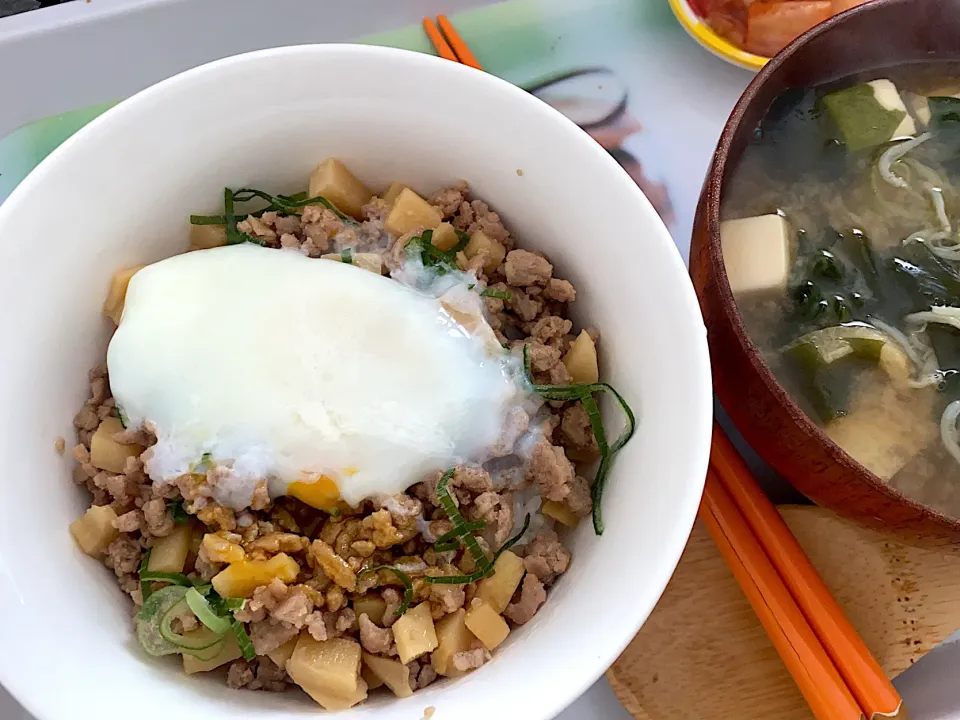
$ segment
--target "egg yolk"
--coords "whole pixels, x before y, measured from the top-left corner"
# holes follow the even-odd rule
[[[328,511],[336,505],[340,498],[340,494],[336,483],[330,478],[321,474],[314,482],[295,481],[288,486],[286,494],[300,500],[306,504],[317,509]]]

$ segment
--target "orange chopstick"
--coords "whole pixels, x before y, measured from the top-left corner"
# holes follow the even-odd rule
[[[788,670],[791,674],[817,720],[862,720],[863,716],[859,706],[788,590],[734,503],[711,467],[708,472],[700,515]]]
[[[424,18],[422,22],[425,31],[429,39],[440,57],[455,62],[459,62],[459,59],[451,48],[434,22],[428,18]]]
[[[775,507],[756,482],[746,464],[722,429],[715,422],[710,462],[713,473],[729,495],[772,563],[867,717],[905,719],[907,715],[900,696],[849,621]]]
[[[458,57],[461,64],[469,66],[479,70],[483,69],[475,57],[449,20],[444,14],[437,17],[437,24]]]

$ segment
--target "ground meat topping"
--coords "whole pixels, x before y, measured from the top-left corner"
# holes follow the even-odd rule
[[[515,289],[511,293],[510,299],[506,301],[510,309],[523,321],[532,321],[539,315],[543,308],[543,303],[522,290]]]
[[[430,203],[438,207],[444,218],[448,218],[454,215],[465,201],[467,186],[466,182],[460,181],[455,186],[442,189],[433,194],[430,199]]]
[[[543,584],[537,576],[529,572],[524,577],[521,590],[521,596],[518,602],[509,604],[503,614],[517,625],[523,625],[532,618],[546,599],[546,592]]]
[[[531,332],[532,336],[543,342],[555,338],[561,337],[569,333],[572,327],[572,321],[553,315],[549,315],[536,321]]]
[[[365,612],[358,617],[360,640],[363,649],[373,654],[385,654],[389,649],[393,643],[393,631],[389,628],[380,628],[370,620]]]
[[[450,483],[452,486],[462,488],[473,493],[482,493],[493,489],[494,487],[488,472],[482,468],[461,465],[457,465]]]
[[[314,604],[312,599],[302,587],[292,589],[287,598],[278,604],[271,612],[271,617],[277,620],[291,625],[299,630],[305,624],[307,617],[313,610]]]
[[[593,506],[590,485],[586,479],[580,476],[576,476],[571,486],[570,492],[564,502],[567,507],[577,516],[584,517],[591,513]]]
[[[286,671],[275,663],[268,657],[258,657],[256,661],[257,666],[256,673],[256,679],[248,684],[248,688],[252,690],[261,689],[274,692],[282,692],[286,690],[288,677]]]
[[[534,341],[532,342],[519,343],[526,346],[531,370],[535,372],[544,372],[548,371],[561,361],[561,354],[560,350],[554,347],[546,345],[540,342]]]
[[[504,266],[505,275],[508,284],[514,286],[546,285],[552,276],[553,267],[544,257],[525,250],[513,250],[506,255]]]
[[[249,625],[249,633],[251,640],[258,655],[263,655],[276,649],[298,634],[298,629],[292,625],[270,618],[265,620],[254,622]]]
[[[141,548],[137,540],[122,536],[115,540],[107,547],[104,564],[113,570],[118,577],[134,573],[138,570],[140,562]]]
[[[322,612],[316,611],[307,617],[306,626],[307,630],[313,639],[322,642],[328,639],[325,620]]]
[[[247,662],[243,660],[237,660],[230,664],[227,675],[227,686],[233,689],[240,689],[250,684],[255,678],[255,674],[253,670]]]
[[[568,454],[582,460],[589,460],[599,456],[599,447],[591,426],[589,417],[582,403],[578,402],[568,406],[563,413],[560,425],[560,442],[568,450]]]
[[[530,466],[527,472],[527,478],[539,488],[542,497],[549,500],[562,501],[569,495],[571,486],[575,477],[573,465],[566,457],[563,448],[551,445],[547,440],[542,440],[534,446],[531,456]]]
[[[142,512],[138,510],[133,510],[118,517],[113,523],[115,528],[122,533],[132,533],[140,530],[143,517]]]
[[[524,565],[528,573],[536,575],[544,584],[548,584],[568,569],[571,555],[561,543],[556,532],[549,530],[538,532],[533,540],[523,549]]]
[[[514,513],[513,498],[510,493],[501,494],[496,492],[488,491],[476,497],[469,513],[472,519],[485,521],[487,530],[491,531],[493,546],[497,548],[504,543],[509,536],[514,524]]]
[[[398,617],[395,613],[399,610],[402,604],[402,599],[400,593],[396,590],[392,588],[386,588],[381,592],[382,597],[386,604],[382,622],[385,627],[391,627]]]
[[[576,292],[574,287],[569,281],[555,278],[551,278],[547,283],[543,293],[545,298],[563,303],[573,302],[576,297]]]
[[[309,554],[332,581],[343,588],[352,591],[356,588],[356,573],[346,562],[334,552],[333,548],[321,539],[317,539],[312,542],[309,549]]]
[[[167,504],[163,499],[156,498],[145,502],[142,509],[146,523],[146,527],[149,534],[158,537],[164,537],[170,534],[173,530],[175,525],[173,517],[172,511],[168,509]]]
[[[507,248],[511,247],[510,236],[497,213],[491,210],[485,202],[478,200],[474,200],[470,202],[463,201],[453,221],[455,228],[472,235],[480,229],[491,239],[499,241]]]
[[[490,653],[481,647],[455,653],[452,657],[451,661],[455,669],[460,672],[466,672],[480,667],[491,658]]]
[[[372,533],[371,539],[378,548],[388,548],[405,541],[406,537],[394,526],[391,514],[386,509],[381,509],[364,518],[362,522],[364,528]]]

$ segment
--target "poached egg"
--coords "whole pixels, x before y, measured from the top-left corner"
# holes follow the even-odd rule
[[[249,506],[257,484],[266,479],[271,497],[290,494],[316,507],[329,508],[341,499],[354,506],[367,497],[398,494],[433,471],[484,457],[500,436],[508,411],[523,403],[525,392],[516,380],[517,360],[489,341],[493,333],[483,318],[480,297],[471,305],[462,291],[455,306],[353,265],[309,258],[299,253],[244,244],[185,253],[145,267],[130,279],[121,320],[108,349],[109,378],[115,399],[135,428],[149,422],[158,437],[145,466],[154,483],[166,483],[211,463],[226,469],[212,489],[215,500],[236,510]]]

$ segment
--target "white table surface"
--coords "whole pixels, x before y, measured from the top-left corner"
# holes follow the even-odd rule
[[[311,42],[340,41],[411,25],[427,15],[447,14],[491,4],[488,0],[348,0],[90,0],[78,2],[0,19],[0,119],[0,137],[31,120],[121,98],[181,70],[221,57],[258,48]],[[726,66],[692,46],[690,51],[663,64],[677,64],[705,79],[698,105],[687,108],[686,124],[697,128],[696,137],[671,138],[671,117],[642,117],[652,136],[684,148],[681,156],[652,170],[670,186],[678,219],[671,230],[684,257],[688,254],[691,219],[702,177],[724,118],[751,76]],[[960,645],[947,644],[927,656],[896,681],[916,720],[960,719],[960,687],[955,677]],[[558,720],[630,720],[603,678],[559,716]],[[0,686],[0,720],[34,720],[14,701]],[[550,0],[569,14],[588,11],[604,0]],[[753,464],[775,497],[790,494],[755,458]],[[642,136],[633,150],[647,163]],[[638,61],[637,73],[660,73]],[[645,77],[645,88],[657,83],[656,77]],[[635,0],[639,3],[663,3],[667,0]],[[540,0],[523,0],[534,9]],[[666,82],[659,90],[671,92]]]

